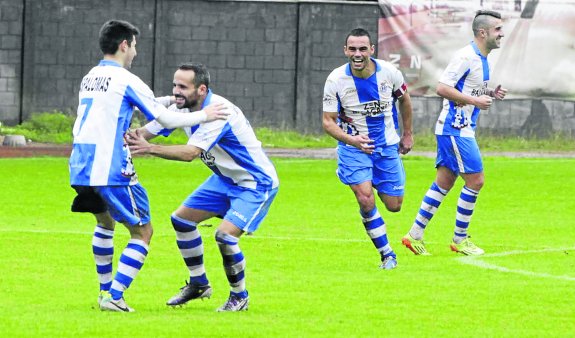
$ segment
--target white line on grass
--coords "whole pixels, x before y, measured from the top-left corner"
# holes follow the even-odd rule
[[[259,236],[251,235],[246,237],[257,239],[263,239],[284,240],[288,241],[292,240],[311,241],[318,241],[341,242],[365,242],[370,240],[368,238],[364,239],[356,239],[334,238],[326,238],[304,237],[276,236]],[[24,233],[57,234],[87,235],[93,235],[93,232],[85,231],[62,230],[54,231],[42,229],[0,229],[0,233]],[[154,234],[154,237],[158,237],[173,236],[173,234]]]
[[[499,253],[487,254],[480,256],[466,256],[457,258],[457,260],[464,264],[475,266],[480,268],[493,270],[502,272],[518,274],[533,277],[549,278],[570,281],[575,281],[575,277],[563,275],[554,275],[546,273],[542,273],[519,269],[512,269],[508,268],[485,262],[482,258],[497,257],[501,257],[514,255],[531,254],[572,250],[575,249],[575,246],[570,248],[554,248],[535,250],[518,250]]]
[[[575,277],[563,275],[559,276],[546,273],[540,273],[527,270],[515,269],[511,269],[488,263],[482,260],[485,258],[494,257],[502,257],[506,256],[539,253],[575,250],[575,246],[570,248],[550,248],[534,250],[517,250],[499,253],[487,254],[480,256],[467,256],[455,258],[461,263],[478,267],[502,272],[519,274],[534,277],[549,278],[570,281],[575,281]],[[310,237],[273,236],[247,236],[256,239],[284,240],[289,241],[297,240],[304,241],[320,241],[346,243],[357,243],[366,242],[367,239],[326,238]],[[92,232],[84,231],[53,231],[42,229],[0,229],[0,233],[30,233],[55,234],[92,235]],[[161,237],[172,236],[171,234],[160,235],[156,235]]]

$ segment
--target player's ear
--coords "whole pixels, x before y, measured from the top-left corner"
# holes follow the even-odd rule
[[[126,52],[129,47],[128,41],[127,40],[123,40],[120,44],[119,47],[120,51],[125,52]]]
[[[200,95],[206,95],[208,91],[208,89],[206,85],[204,84],[202,84],[198,87],[198,91]]]

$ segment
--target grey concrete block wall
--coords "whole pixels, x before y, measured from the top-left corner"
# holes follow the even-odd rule
[[[295,92],[297,5],[293,3],[232,2],[220,1],[175,1],[165,0],[160,2],[158,13],[158,23],[156,37],[156,63],[154,88],[157,95],[171,93],[173,73],[181,62],[197,62],[205,64],[210,71],[212,83],[211,87],[214,92],[224,96],[241,108],[254,126],[295,127]]]
[[[7,0],[0,0],[0,104],[0,121],[9,124],[19,123],[21,86],[21,73],[22,67],[21,63],[23,10],[23,3],[19,1]]]
[[[343,50],[345,36],[354,27],[369,29],[375,42],[380,12],[376,1],[330,1],[168,0],[0,0],[0,121],[9,125],[14,125],[30,117],[31,113],[57,110],[75,114],[79,81],[101,58],[97,40],[99,29],[105,21],[114,18],[128,20],[140,28],[141,34],[137,40],[137,55],[131,70],[150,86],[158,96],[171,93],[173,73],[180,62],[191,61],[205,63],[211,71],[213,91],[228,98],[242,109],[253,125],[295,129],[301,132],[321,133],[322,96],[325,79],[332,70],[346,62]],[[545,98],[541,99],[512,99],[496,102],[489,112],[482,112],[478,127],[494,133],[508,133],[527,136],[545,136],[558,132],[575,136],[575,102]],[[415,132],[432,131],[441,106],[441,99],[437,97],[413,97]]]
[[[24,120],[34,113],[57,110],[74,114],[78,103],[78,89],[81,79],[102,57],[98,44],[98,32],[103,23],[110,19],[120,19],[127,20],[138,26],[141,32],[141,37],[137,39],[138,56],[134,62],[132,71],[150,84],[152,77],[151,65],[153,61],[153,40],[155,0],[126,0],[122,1],[106,0],[99,1],[75,0],[25,0],[24,70],[23,75],[24,86],[22,102],[22,119]]]

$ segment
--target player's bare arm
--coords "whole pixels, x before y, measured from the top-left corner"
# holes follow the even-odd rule
[[[414,142],[412,132],[412,105],[410,96],[408,92],[405,92],[398,100],[398,104],[399,110],[401,114],[402,120],[402,133],[399,146],[399,152],[402,154],[406,154],[413,148]]]
[[[459,105],[473,105],[483,110],[489,109],[492,103],[493,98],[487,95],[483,95],[476,97],[464,94],[459,91],[453,87],[440,82],[437,86],[436,91],[438,95],[451,101],[455,102]]]
[[[373,152],[374,148],[373,141],[368,136],[364,135],[357,135],[353,136],[345,133],[337,124],[337,119],[338,113],[332,112],[324,112],[323,114],[322,123],[323,127],[327,134],[340,141],[353,146],[359,149],[363,152],[369,154]]]
[[[191,145],[178,145],[166,146],[149,143],[143,134],[140,133],[140,129],[128,133],[125,138],[130,148],[131,153],[135,155],[138,154],[147,154],[170,160],[184,161],[189,162],[201,155],[202,149]]]
[[[135,130],[131,130],[125,135],[125,139],[127,143],[128,141],[128,137],[134,137],[131,135],[139,135],[142,137],[146,140],[150,140],[158,136],[148,131],[145,127],[142,127]]]

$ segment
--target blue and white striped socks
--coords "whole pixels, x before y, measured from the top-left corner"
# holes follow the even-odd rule
[[[465,186],[463,186],[457,205],[456,222],[453,241],[457,244],[461,243],[467,236],[467,232],[469,224],[475,205],[479,192],[471,189]]]
[[[130,239],[127,246],[123,251],[119,261],[117,271],[111,286],[110,293],[115,301],[116,300],[121,299],[125,290],[129,287],[131,283],[141,269],[147,256],[149,247],[144,241],[137,239]]]
[[[388,256],[396,257],[396,256],[391,247],[388,240],[386,230],[386,226],[384,221],[376,208],[366,213],[360,210],[360,212],[365,229],[368,235],[371,239],[373,243],[376,248],[380,253],[382,259]]]
[[[441,188],[434,182],[426,193],[423,199],[419,210],[415,220],[409,232],[411,237],[417,240],[422,240],[424,231],[427,225],[434,215],[438,209],[441,203],[449,191]]]
[[[95,260],[97,273],[101,291],[109,291],[112,284],[113,258],[114,249],[113,242],[114,231],[105,228],[98,224],[95,228],[92,243],[92,249]]]
[[[177,245],[188,269],[190,274],[190,284],[203,285],[209,284],[206,274],[203,258],[204,250],[201,235],[197,229],[197,223],[184,219],[172,214],[171,221],[174,229],[176,233]]]
[[[216,241],[222,256],[224,268],[225,272],[231,288],[231,294],[241,298],[247,298],[248,295],[245,284],[245,272],[246,262],[243,254],[238,244],[239,242],[239,238],[233,236],[217,230],[215,235]]]

